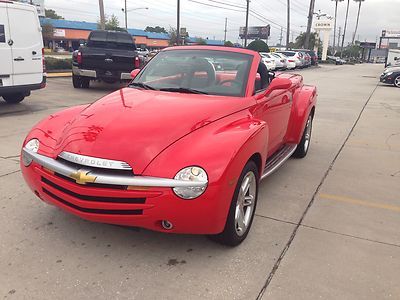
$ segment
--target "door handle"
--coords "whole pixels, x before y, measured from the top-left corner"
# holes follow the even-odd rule
[[[24,61],[24,58],[20,56],[16,58],[15,57],[14,61]]]

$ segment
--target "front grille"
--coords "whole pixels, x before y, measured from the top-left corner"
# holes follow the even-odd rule
[[[43,187],[43,192],[55,200],[67,206],[82,212],[89,213],[107,215],[141,215],[143,214],[143,210],[139,209],[131,210],[112,210],[98,209],[86,208],[80,207],[76,205],[66,201],[44,188]]]
[[[96,202],[115,203],[136,204],[144,204],[146,200],[146,198],[122,198],[116,197],[118,198],[110,197],[99,197],[95,196],[83,195],[73,192],[58,185],[52,182],[43,176],[41,179],[43,183],[44,183],[58,190],[63,193],[78,199],[88,201]]]
[[[121,190],[127,190],[128,186],[120,185],[103,184],[97,183],[86,183],[85,186],[95,188],[103,188]],[[54,173],[54,175],[64,180],[68,181],[72,183],[77,184],[75,180],[71,178],[58,173]]]

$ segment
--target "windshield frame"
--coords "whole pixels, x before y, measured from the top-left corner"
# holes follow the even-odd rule
[[[246,95],[248,88],[250,73],[252,69],[254,61],[254,55],[247,53],[233,51],[227,50],[211,49],[207,48],[203,49],[199,48],[182,48],[175,49],[169,49],[163,50],[156,54],[140,71],[137,75],[131,82],[134,83],[147,83],[140,80],[140,79],[155,59],[160,55],[164,53],[173,52],[183,51],[198,52],[209,52],[224,53],[232,55],[236,55],[246,57],[248,60],[248,64],[246,69],[245,74],[240,93],[236,94],[230,94],[214,92],[205,94],[203,96],[205,95],[225,97],[230,97],[241,98],[246,97]],[[203,94],[203,90],[199,90],[199,95]],[[161,91],[157,87],[155,91]],[[217,71],[216,69],[216,73],[224,71]],[[166,87],[160,89],[164,89],[168,87]],[[167,92],[166,90],[161,92]],[[131,88],[134,86],[130,86]]]

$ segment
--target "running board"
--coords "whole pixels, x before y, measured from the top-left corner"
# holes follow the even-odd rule
[[[263,173],[261,177],[261,180],[272,174],[275,171],[294,153],[298,145],[294,144],[288,144],[284,146],[270,157],[267,161],[266,166]]]

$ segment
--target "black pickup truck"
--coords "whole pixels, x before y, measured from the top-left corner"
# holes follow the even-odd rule
[[[131,35],[127,32],[108,31],[102,30],[97,30],[90,33],[87,43],[74,52],[72,65],[73,75],[73,84],[74,88],[89,88],[90,80],[100,80],[109,83],[114,83],[118,81],[131,80],[130,72],[134,69],[142,67],[143,62],[136,50],[136,46]]]

